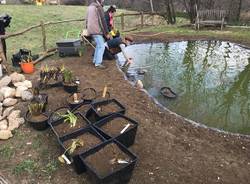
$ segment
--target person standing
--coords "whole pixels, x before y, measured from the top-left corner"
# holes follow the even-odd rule
[[[105,13],[105,18],[108,28],[109,32],[111,32],[114,27],[114,15],[116,11],[116,7],[117,6],[113,5],[112,6],[111,5]]]
[[[107,67],[102,64],[103,59],[103,55],[105,48],[104,42],[105,43],[104,37],[106,37],[106,39],[109,39],[110,38],[109,33],[106,22],[104,16],[104,11],[102,6],[104,2],[104,0],[95,0],[88,6],[87,15],[87,19],[86,17],[87,23],[86,21],[88,35],[92,36],[96,44],[95,52],[94,55],[93,62],[96,68],[104,69]]]

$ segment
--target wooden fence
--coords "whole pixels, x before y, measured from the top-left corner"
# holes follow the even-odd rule
[[[18,36],[28,32],[34,29],[41,28],[43,52],[45,56],[49,51],[53,50],[47,48],[46,39],[47,41],[46,32],[46,26],[47,26],[64,23],[81,21],[82,22],[86,20],[84,19],[70,19],[72,20],[66,20],[49,22],[43,23],[45,22],[41,21],[40,24],[34,25],[27,28],[26,29],[19,32],[7,34],[5,35],[0,35],[0,57],[4,63],[6,62],[6,58],[4,54],[2,39],[7,39],[9,38]],[[130,29],[131,30],[126,29],[125,31],[125,17],[138,16],[140,17],[140,21],[139,26],[140,28],[144,28],[144,26],[149,26],[154,25],[154,18],[156,14],[157,13],[145,13],[142,12],[138,13],[126,13],[128,14],[123,13],[119,14],[120,15],[115,16],[115,21],[117,24],[117,19],[121,18],[120,19],[121,31],[123,31],[124,32],[133,30],[138,29],[138,27]],[[145,15],[150,16],[151,16],[152,20],[150,25],[146,24],[145,23]]]

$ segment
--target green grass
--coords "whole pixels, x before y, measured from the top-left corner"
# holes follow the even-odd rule
[[[16,175],[20,175],[24,173],[28,173],[31,174],[36,173],[36,172],[38,168],[38,163],[37,165],[36,161],[28,159],[26,160],[24,160],[20,163],[13,169],[13,173]]]
[[[4,145],[1,149],[0,147],[0,157],[6,160],[8,160],[12,157],[14,153],[14,149],[12,148],[8,145]]]

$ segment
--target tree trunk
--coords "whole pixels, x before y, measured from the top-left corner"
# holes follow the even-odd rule
[[[154,13],[154,11],[153,0],[150,0],[151,12]]]

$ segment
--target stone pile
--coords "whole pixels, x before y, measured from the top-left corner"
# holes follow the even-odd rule
[[[15,72],[11,74],[12,75],[2,77],[2,79],[0,79],[0,140],[3,140],[8,139],[13,136],[11,131],[12,131],[17,128],[22,124],[25,122],[24,118],[20,116],[21,111],[15,109],[15,105],[17,105],[20,100],[24,101],[28,101],[32,99],[33,97],[32,92],[28,89],[32,88],[32,84],[30,80],[25,80],[25,76],[21,74]]]

